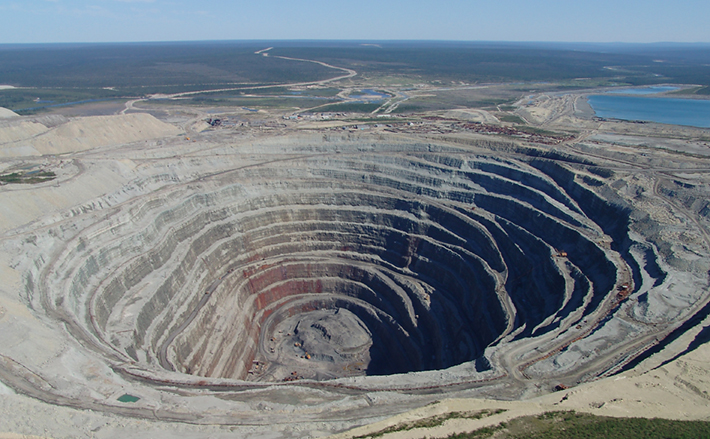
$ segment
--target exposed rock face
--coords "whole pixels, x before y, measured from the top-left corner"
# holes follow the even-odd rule
[[[204,153],[195,148],[189,157],[163,159],[163,155],[198,147],[189,142],[135,152],[156,155],[121,169],[123,173],[145,172],[134,184],[76,207],[17,241],[32,262],[21,264],[25,296],[33,311],[57,331],[65,331],[92,359],[110,367],[98,386],[105,395],[129,381],[139,387],[146,408],[155,400],[175,417],[195,394],[210,395],[212,390],[240,393],[239,412],[255,422],[271,422],[245,401],[279,404],[306,391],[321,411],[344,388],[351,392],[390,390],[425,392],[429,389],[481,389],[482,394],[516,398],[525,391],[529,378],[572,383],[622,368],[648,345],[663,339],[703,298],[707,272],[682,250],[672,250],[674,259],[664,256],[655,220],[610,185],[614,173],[570,157],[557,160],[416,142],[375,136],[356,138],[286,137],[220,150]],[[220,399],[219,409],[191,410],[194,422],[231,423],[235,408]],[[88,399],[64,383],[64,397],[84,401]],[[341,410],[364,410],[359,399],[342,403]],[[677,224],[678,230],[692,230],[693,224]],[[279,413],[290,417],[293,409],[280,407]],[[270,391],[274,382],[282,386],[278,395]]]
[[[204,377],[259,380],[283,380],[296,370],[323,368],[322,378],[362,374],[384,375],[446,368],[480,358],[487,348],[509,341],[567,331],[584,320],[633,278],[661,282],[664,272],[642,268],[655,265],[653,251],[642,256],[651,260],[636,264],[628,232],[629,210],[601,199],[567,168],[544,161],[525,162],[500,158],[433,152],[414,144],[399,152],[384,143],[373,153],[314,155],[231,171],[196,185],[144,196],[72,239],[56,265],[45,268],[46,305],[73,317],[75,328],[100,348],[131,361]],[[298,327],[318,328],[318,318],[293,321],[292,330],[280,328],[290,318],[328,309],[329,330],[320,325],[331,349],[342,356],[308,354],[308,342],[294,338]],[[331,334],[336,327],[355,332],[356,346],[370,345],[368,362],[346,355],[351,343],[344,334]],[[301,344],[285,352],[284,341]],[[253,370],[254,361],[270,366]]]

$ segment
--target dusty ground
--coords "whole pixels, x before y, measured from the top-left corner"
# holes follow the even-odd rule
[[[5,108],[0,107],[0,119],[5,118],[15,117],[18,115],[17,114]]]
[[[434,428],[422,428],[386,434],[380,437],[395,439],[440,438],[498,424],[518,417],[535,415],[550,411],[573,410],[601,416],[659,418],[681,420],[699,420],[710,421],[710,348],[706,345],[670,363],[642,374],[630,372],[592,382],[570,389],[523,401],[508,402],[478,399],[462,399],[446,400],[399,415],[386,420],[329,437],[333,439],[342,439],[376,433],[387,428],[451,412],[477,412],[483,410],[504,409],[503,413],[475,420],[456,419],[447,421],[442,425]]]

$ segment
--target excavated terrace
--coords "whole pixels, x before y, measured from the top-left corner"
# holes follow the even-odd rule
[[[503,397],[519,396],[525,387],[515,384],[532,378],[571,383],[617,370],[643,351],[637,344],[661,340],[701,297],[698,291],[672,303],[663,299],[670,269],[653,244],[630,225],[638,211],[608,189],[605,179],[611,174],[581,160],[535,158],[521,154],[507,155],[398,139],[313,139],[275,139],[229,156],[211,172],[198,155],[173,165],[180,169],[154,175],[161,188],[140,190],[75,227],[58,226],[41,240],[49,250],[24,272],[27,297],[37,311],[65,327],[69,335],[122,376],[153,390],[169,385],[185,391],[258,392],[260,401],[282,400],[268,392],[275,386],[307,386],[321,391],[355,391],[493,388]],[[686,277],[699,285],[707,280],[688,271],[675,271],[674,278]],[[210,422],[230,423],[226,414],[210,416]],[[78,209],[67,215],[80,216],[86,212]]]

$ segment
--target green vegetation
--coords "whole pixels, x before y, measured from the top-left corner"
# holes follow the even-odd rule
[[[518,100],[520,96],[520,92],[507,90],[499,88],[497,89],[459,89],[428,92],[424,95],[420,96],[413,96],[398,107],[395,112],[431,111],[446,110],[454,108],[478,108],[498,111],[498,106],[503,105],[509,105]]]
[[[423,428],[430,428],[438,426],[451,419],[480,419],[498,414],[507,411],[503,409],[495,410],[484,410],[473,412],[452,412],[423,419],[416,421],[398,424],[368,435],[354,437],[354,439],[377,438],[389,433],[400,431],[404,431]]]
[[[334,97],[342,91],[337,88],[317,88],[304,90],[299,95],[306,96],[330,97]]]
[[[270,97],[283,97],[288,98],[290,97],[295,99],[312,97],[323,98],[333,98],[342,91],[337,88],[317,88],[301,90],[294,90],[287,87],[279,86],[260,88],[246,88],[235,86],[236,90],[225,92],[207,92],[194,95],[192,96],[220,96],[224,95],[233,96],[237,95],[242,96],[246,95]]]
[[[501,114],[496,117],[503,122],[507,122],[524,125],[525,121],[521,118],[519,116],[511,114]]]
[[[338,100],[335,96],[341,90],[332,88],[292,91],[285,87],[270,87],[266,88],[200,93],[179,100],[181,105],[246,107],[253,108],[297,108],[306,109],[320,106]],[[175,100],[153,100],[150,102],[174,104]]]
[[[287,108],[292,109],[296,107],[305,109],[317,106],[323,104],[323,100],[303,98],[305,99],[294,99],[275,97],[223,96],[218,96],[201,95],[178,100],[150,100],[151,104],[180,105],[236,107],[261,108]]]
[[[0,183],[7,184],[35,184],[50,181],[56,178],[56,173],[49,171],[32,171],[30,172],[16,172],[8,174],[0,175]]]
[[[27,113],[52,105],[61,105],[94,100],[136,98],[158,93],[169,94],[199,90],[249,87],[244,93],[274,99],[289,96],[332,98],[342,90],[336,87],[292,89],[282,84],[320,81],[343,73],[315,63],[281,59],[278,55],[321,61],[357,70],[358,76],[347,82],[348,86],[362,86],[363,78],[377,78],[380,86],[411,84],[413,88],[422,83],[452,88],[431,96],[413,97],[402,105],[398,112],[425,111],[460,107],[493,108],[504,104],[504,111],[510,111],[509,104],[524,93],[614,84],[644,85],[662,82],[700,85],[691,94],[710,95],[710,50],[705,46],[632,45],[628,46],[579,44],[415,42],[387,42],[376,48],[352,42],[230,42],[94,44],[0,45],[0,75],[1,83],[21,88],[0,90],[0,106]],[[507,93],[487,93],[485,88],[465,89],[466,85],[493,82],[510,84]],[[311,103],[278,103],[271,101],[263,105],[309,107]],[[268,57],[254,55],[255,51],[274,45]],[[352,110],[333,109],[337,111],[368,111],[361,107]],[[264,85],[273,87],[263,89],[253,88]],[[220,100],[210,104],[223,105]]]
[[[293,90],[286,87],[280,87],[276,88],[270,88],[249,90],[245,90],[246,93],[253,94],[264,94],[285,96],[312,97],[330,98],[334,97],[341,92],[341,89],[335,88],[317,88],[301,90]]]
[[[0,107],[9,108],[20,114],[26,114],[38,109],[50,106],[65,105],[71,103],[102,100],[111,100],[120,98],[120,93],[113,90],[95,89],[9,89],[0,91]]]
[[[710,437],[710,422],[694,421],[675,421],[660,419],[628,418],[620,418],[604,417],[578,413],[573,412],[551,412],[536,416],[518,418],[494,427],[489,427],[472,432],[448,436],[451,439],[478,439],[494,437],[498,439],[589,439],[595,438],[612,439],[684,439],[705,438]]]
[[[43,107],[97,99],[140,97],[157,93],[167,94],[198,90],[313,81],[331,78],[341,72],[316,64],[253,55],[261,47],[252,42],[201,42],[197,43],[88,44],[61,44],[0,46],[0,76],[2,84],[25,88],[0,90],[0,106],[27,113]]]
[[[335,65],[352,68],[367,76],[397,76],[411,79],[418,78],[420,82],[441,81],[442,85],[453,82],[481,83],[490,82],[548,82],[575,81],[581,85],[600,80],[623,82],[635,85],[654,84],[658,81],[710,85],[710,50],[706,47],[674,47],[658,45],[632,46],[581,44],[576,45],[531,43],[391,42],[381,44],[381,48],[365,47],[347,43],[326,45],[319,47],[274,47],[272,54],[319,60]],[[653,62],[660,59],[665,62]]]
[[[669,94],[684,95],[710,95],[710,86],[700,86],[702,87],[697,87],[679,90]]]
[[[411,113],[428,111],[429,109],[423,105],[412,104],[408,100],[408,102],[401,104],[394,110],[391,112],[396,114]],[[445,108],[435,108],[438,109],[447,109]]]
[[[370,113],[379,108],[380,104],[349,103],[343,103],[341,104],[333,104],[327,105],[313,109],[313,111],[322,112],[347,112]]]
[[[68,88],[75,87],[90,88],[113,87],[123,92],[142,94],[147,93],[188,91],[197,84],[196,90],[208,88],[223,88],[227,85],[279,84],[283,83],[313,81],[337,76],[340,72],[314,63],[302,62],[253,55],[264,45],[251,42],[205,42],[110,44],[61,44],[0,46],[0,76],[4,84],[19,86],[50,88]]]

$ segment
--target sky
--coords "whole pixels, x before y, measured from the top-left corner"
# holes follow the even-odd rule
[[[431,1],[427,0],[328,0],[263,0],[259,1],[227,0],[196,1],[192,0],[0,0],[0,44],[15,43],[114,42],[228,40],[411,40],[609,42],[646,43],[657,42],[710,42],[710,0],[645,1],[627,0],[490,0],[486,1],[470,0]]]

